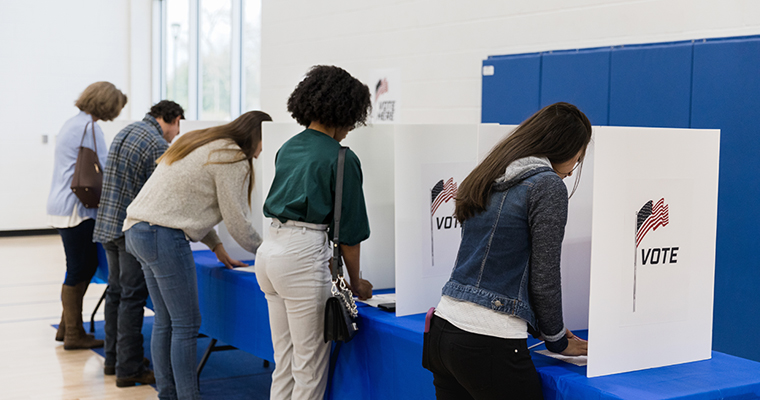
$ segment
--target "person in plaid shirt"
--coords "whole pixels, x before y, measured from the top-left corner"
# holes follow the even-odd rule
[[[130,124],[119,132],[112,142],[104,170],[102,193],[92,241],[102,243],[108,260],[109,274],[105,306],[105,354],[104,375],[116,375],[116,386],[121,387],[133,386],[138,383],[151,384],[155,382],[154,373],[148,367],[144,356],[142,328],[144,313],[148,292],[143,272],[137,259],[126,251],[122,227],[128,207],[155,169],[157,160],[166,150],[173,139],[179,132],[179,121],[184,118],[184,111],[180,105],[172,101],[164,100],[153,106],[143,120]]]

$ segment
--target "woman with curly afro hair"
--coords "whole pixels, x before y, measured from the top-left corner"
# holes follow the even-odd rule
[[[278,151],[275,161],[275,176],[263,208],[264,215],[272,219],[269,236],[258,250],[256,264],[257,279],[267,298],[276,367],[272,376],[271,399],[322,399],[326,388],[330,345],[323,340],[325,302],[330,295],[331,279],[329,264],[332,253],[330,243],[332,229],[328,230],[332,221],[338,156],[341,141],[354,128],[365,124],[371,109],[369,88],[342,69],[334,66],[316,66],[311,68],[288,99],[288,110],[296,121],[307,129],[288,140]],[[339,242],[354,294],[363,300],[372,297],[372,284],[360,277],[360,243],[369,237],[370,232],[362,186],[362,173],[359,158],[349,148],[345,158]]]

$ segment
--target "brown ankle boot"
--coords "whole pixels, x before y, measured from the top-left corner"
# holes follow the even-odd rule
[[[62,311],[61,320],[59,326],[56,333],[55,340],[60,342],[64,341],[65,329],[65,321],[64,314]],[[63,296],[63,293],[65,285],[62,285],[61,298],[62,300]]]
[[[56,332],[55,340],[59,342],[63,342],[65,334],[65,319],[64,312],[62,312],[60,323],[58,328]],[[80,293],[83,288],[86,293],[87,285],[80,284],[75,286]],[[91,334],[87,334],[82,325],[81,334],[86,335],[89,339],[94,339],[94,335]],[[63,288],[62,286],[61,299],[63,296]],[[82,298],[84,294],[82,291]]]
[[[61,320],[59,324],[59,326],[56,332],[55,340],[59,342],[60,342],[64,341],[65,329],[65,322],[63,312],[62,313]]]
[[[79,294],[80,300],[80,304],[83,304],[83,299],[88,288],[90,282],[88,281],[86,282],[82,282],[74,286],[76,287]],[[79,326],[80,334],[85,335],[90,339],[94,339],[94,335],[88,334],[84,328],[80,313],[79,323],[78,328]]]
[[[62,298],[64,310],[64,322],[66,327],[64,335],[64,350],[86,349],[103,347],[103,341],[88,336],[84,331],[82,324],[82,302],[83,292],[80,284],[76,286],[63,285],[63,289]]]

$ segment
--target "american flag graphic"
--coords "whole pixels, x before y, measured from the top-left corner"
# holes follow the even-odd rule
[[[454,198],[457,192],[457,184],[453,181],[453,177],[448,179],[445,183],[441,179],[431,190],[431,216],[434,215],[440,205]]]
[[[383,78],[377,82],[376,87],[375,101],[377,102],[378,97],[383,94],[387,92],[388,92],[388,83],[386,78]]]
[[[636,218],[636,230],[634,254],[634,274],[633,297],[633,312],[636,312],[637,271],[638,247],[645,236],[652,230],[656,230],[660,227],[667,226],[669,222],[668,206],[662,197],[656,204],[651,200],[644,204],[637,213]]]
[[[637,215],[636,246],[637,248],[645,236],[652,230],[656,230],[660,227],[668,225],[669,221],[668,205],[665,202],[664,198],[661,198],[658,202],[653,205],[653,200],[648,201],[638,212]]]

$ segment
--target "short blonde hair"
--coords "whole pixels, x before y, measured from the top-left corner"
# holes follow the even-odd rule
[[[118,116],[128,100],[126,95],[109,82],[101,81],[89,85],[82,93],[76,101],[75,104],[80,110],[100,120],[107,121],[113,120]]]

